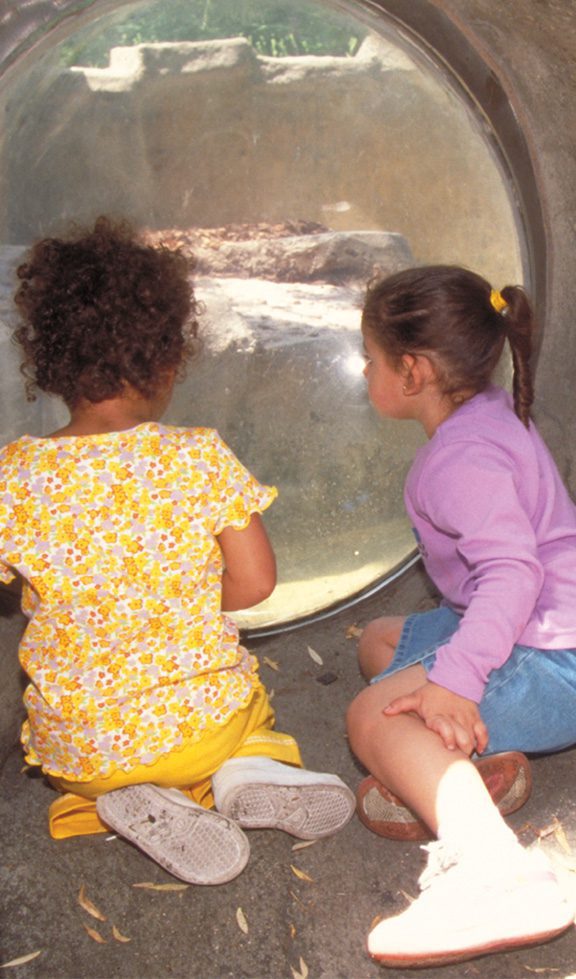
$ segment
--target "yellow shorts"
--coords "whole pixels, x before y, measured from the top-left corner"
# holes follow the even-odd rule
[[[182,789],[194,801],[208,808],[212,807],[211,777],[228,758],[260,755],[301,767],[302,761],[297,743],[292,736],[273,731],[275,717],[264,687],[257,686],[248,705],[237,713],[228,723],[206,734],[199,740],[161,757],[151,765],[140,765],[128,772],[117,769],[107,776],[84,782],[74,782],[50,776],[51,784],[63,794],[51,804],[49,811],[49,827],[51,836],[58,839],[109,831],[97,815],[95,801],[98,796],[121,787],[147,782],[166,788]]]

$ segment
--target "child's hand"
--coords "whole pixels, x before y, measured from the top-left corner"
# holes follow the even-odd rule
[[[488,742],[488,731],[481,717],[476,703],[429,681],[409,694],[396,698],[384,710],[384,714],[393,715],[409,712],[417,714],[424,722],[429,729],[436,732],[449,750],[459,749],[469,755],[474,751],[482,754]]]

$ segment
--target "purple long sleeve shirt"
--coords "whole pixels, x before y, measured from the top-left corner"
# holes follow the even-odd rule
[[[569,497],[549,451],[532,423],[527,430],[514,414],[510,395],[493,385],[457,409],[418,452],[405,484],[405,501],[427,572],[449,606],[464,616],[453,638],[439,649],[435,665],[429,673],[429,680],[479,703],[490,672],[505,663],[516,643],[547,649],[576,648],[576,508]]]

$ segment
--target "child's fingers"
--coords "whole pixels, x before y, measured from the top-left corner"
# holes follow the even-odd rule
[[[422,719],[428,728],[440,736],[446,748],[453,750],[458,748],[468,755],[475,751],[481,753],[488,744],[488,733],[486,727],[478,715],[475,706],[473,711],[460,712],[460,716],[452,716],[451,713],[433,712],[434,708],[426,699],[421,688],[411,693],[394,699],[382,712],[390,717],[403,713],[414,713]],[[437,691],[432,692],[437,700],[438,695]]]
[[[484,751],[487,746],[489,739],[488,729],[487,728],[483,721],[479,720],[474,725],[475,749],[480,755]]]
[[[401,713],[418,711],[419,703],[419,698],[414,694],[408,694],[395,699],[384,709],[383,713],[390,715],[396,715]]]
[[[453,718],[442,715],[435,715],[426,722],[426,726],[440,736],[445,746],[449,750],[454,750],[458,748],[466,754],[470,755],[474,747],[471,736],[466,727]]]
[[[426,726],[440,737],[448,750],[454,750],[457,746],[457,741],[453,724],[446,718],[440,715],[436,715],[426,722]]]

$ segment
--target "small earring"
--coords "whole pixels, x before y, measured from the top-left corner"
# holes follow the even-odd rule
[[[408,393],[408,389],[406,384],[405,383],[402,387],[402,391],[405,395]]]

